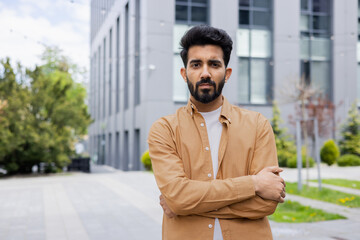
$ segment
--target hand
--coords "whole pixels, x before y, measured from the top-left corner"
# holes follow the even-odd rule
[[[286,186],[285,182],[279,175],[279,173],[283,171],[282,169],[276,166],[271,166],[273,167],[267,167],[262,170],[257,174],[252,176],[254,183],[255,187],[255,191],[257,195],[265,199],[272,200],[282,203],[284,202],[284,199],[286,195],[285,192],[285,186]]]
[[[171,211],[171,210],[168,206],[163,196],[161,194],[159,197],[160,201],[160,205],[162,206],[164,212],[167,217],[172,218],[176,217],[177,215]]]

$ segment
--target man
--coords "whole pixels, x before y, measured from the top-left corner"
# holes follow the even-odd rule
[[[232,69],[227,67],[232,49],[232,40],[225,31],[208,26],[202,25],[191,28],[181,39],[181,56],[184,63],[181,74],[189,89],[191,95],[187,106],[178,109],[176,113],[157,120],[151,128],[148,139],[150,156],[156,181],[161,192],[160,203],[164,210],[163,225],[163,239],[173,240],[201,239],[199,240],[272,239],[271,230],[266,216],[274,212],[278,203],[284,202],[285,192],[285,183],[278,173],[282,171],[278,166],[275,142],[271,125],[261,114],[243,109],[230,104],[222,94],[223,85],[230,79]]]

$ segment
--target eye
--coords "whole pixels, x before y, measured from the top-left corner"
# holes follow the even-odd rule
[[[190,67],[196,68],[200,67],[200,64],[198,63],[194,63],[190,65],[192,66]]]

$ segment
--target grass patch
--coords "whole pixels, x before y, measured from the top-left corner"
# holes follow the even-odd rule
[[[316,187],[308,187],[304,184],[301,192],[298,192],[297,187],[297,182],[293,183],[287,182],[286,185],[286,192],[290,194],[293,194],[298,195],[309,198],[328,202],[347,207],[354,208],[360,207],[360,196],[352,194],[345,193],[338,191],[330,189],[324,188],[323,187],[321,191]]]
[[[279,204],[274,214],[270,215],[268,219],[277,222],[297,223],[310,222],[314,222],[330,220],[343,219],[347,219],[343,216],[338,214],[329,213],[319,209],[315,209],[308,206],[304,206],[297,202],[286,200],[283,204]]]
[[[359,189],[360,191],[360,181],[351,180],[341,179],[322,179],[322,183],[327,184],[339,186],[344,187],[356,189]],[[317,180],[309,180],[312,182],[317,182]]]

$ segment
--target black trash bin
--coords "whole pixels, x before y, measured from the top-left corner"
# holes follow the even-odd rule
[[[67,166],[68,171],[78,171],[90,173],[91,169],[90,168],[90,158],[88,157],[83,157],[81,158],[71,158],[71,164]]]

